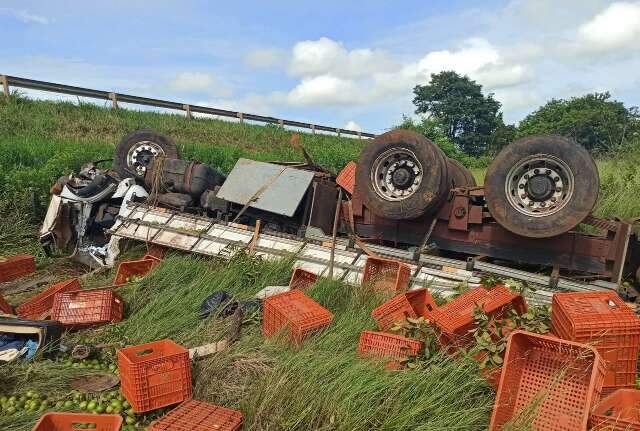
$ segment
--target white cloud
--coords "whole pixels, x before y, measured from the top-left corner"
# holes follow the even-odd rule
[[[580,26],[577,31],[577,41],[579,45],[579,49],[585,52],[599,53],[603,53],[630,48],[636,48],[640,37],[640,2],[618,2],[612,4],[603,10],[591,19]]]
[[[26,10],[15,10],[7,8],[0,8],[0,15],[11,16],[25,23],[34,24],[40,24],[45,25],[50,23],[50,21],[47,17],[30,13]]]
[[[325,75],[329,74],[343,78],[354,78],[385,70],[390,70],[393,66],[390,56],[384,51],[369,49],[360,49],[348,50],[340,43],[325,37],[312,41],[308,40],[296,43],[293,48],[289,71],[292,75],[304,77]]]
[[[289,104],[296,106],[325,105],[345,105],[356,104],[361,98],[354,82],[350,80],[343,79],[329,75],[322,75],[303,79],[294,89],[289,92],[286,99]]]
[[[473,38],[465,41],[458,50],[453,51],[447,50],[433,51],[425,55],[416,65],[416,72],[418,79],[425,83],[429,81],[431,74],[451,70],[463,75],[467,75],[484,85],[488,90],[520,84],[532,78],[533,73],[523,64],[508,64],[498,48],[483,39]]]
[[[169,81],[168,85],[169,89],[177,93],[189,94],[200,93],[207,93],[227,97],[231,95],[231,91],[230,87],[215,76],[209,73],[199,72],[193,72],[185,71],[177,74],[174,78]]]
[[[262,48],[249,51],[244,58],[244,63],[253,68],[272,68],[287,63],[287,54],[279,49]]]
[[[353,120],[349,120],[342,128],[342,129],[349,130],[358,131],[362,131],[362,130],[361,126],[354,121]]]

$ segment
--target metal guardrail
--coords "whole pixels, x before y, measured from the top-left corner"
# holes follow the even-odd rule
[[[169,101],[86,88],[5,75],[0,75],[0,82],[3,88],[4,94],[8,96],[10,87],[16,87],[71,95],[111,101],[113,109],[118,109],[118,102],[184,111],[190,119],[193,113],[200,113],[238,119],[241,123],[246,120],[269,124],[276,124],[280,126],[287,126],[308,129],[314,133],[318,131],[347,135],[369,138],[373,138],[376,134],[326,126],[303,122],[234,111]]]

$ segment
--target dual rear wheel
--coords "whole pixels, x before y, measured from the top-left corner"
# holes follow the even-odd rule
[[[564,137],[553,135],[533,135],[514,142],[503,149],[489,166],[485,179],[485,196],[488,209],[495,220],[506,229],[523,237],[540,238],[556,236],[574,228],[588,216],[596,204],[599,187],[597,167],[588,152],[582,147]],[[476,186],[472,173],[456,160],[448,159],[435,144],[423,136],[408,130],[394,130],[376,137],[361,153],[356,174],[356,185],[366,205],[378,216],[396,220],[413,219],[437,212],[452,188]]]

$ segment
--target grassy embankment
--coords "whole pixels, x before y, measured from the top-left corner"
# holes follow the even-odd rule
[[[360,330],[374,328],[369,312],[381,299],[361,288],[325,281],[311,291],[312,296],[336,314],[331,328],[295,350],[278,340],[263,340],[258,322],[246,322],[240,341],[229,349],[199,363],[194,367],[195,397],[241,409],[246,416],[245,429],[306,430],[412,429],[419,430],[485,430],[494,397],[473,362],[436,357],[422,362],[417,369],[394,372],[384,371],[382,364],[356,358],[356,347]],[[197,158],[228,172],[239,156],[261,159],[301,159],[287,144],[291,133],[274,127],[251,126],[206,119],[188,120],[181,116],[102,109],[94,106],[0,99],[0,201],[0,250],[7,254],[21,250],[38,252],[31,235],[38,221],[27,189],[42,206],[46,205],[48,187],[58,176],[78,169],[83,162],[110,157],[116,142],[126,133],[140,127],[150,127],[173,136],[185,157]],[[224,289],[246,299],[266,285],[287,283],[290,262],[267,263],[239,257],[231,263],[173,254],[157,271],[137,285],[121,290],[127,304],[126,321],[101,330],[66,335],[70,341],[117,341],[127,345],[169,337],[189,347],[224,337],[229,321],[214,319],[198,320],[200,302],[214,290]],[[598,213],[631,216],[640,212],[636,196],[640,186],[640,176],[635,169],[640,158],[638,149],[632,147],[624,157],[600,162],[603,190]],[[68,397],[68,380],[83,371],[48,361],[40,361],[0,373],[0,392],[15,395],[34,388],[55,400]],[[347,161],[356,158],[364,142],[333,137],[302,134],[302,142],[317,161],[337,171]],[[11,431],[29,430],[39,413],[30,412],[0,417],[0,429]],[[113,277],[113,272],[88,279],[84,286],[103,286]],[[61,263],[40,259],[53,272]]]

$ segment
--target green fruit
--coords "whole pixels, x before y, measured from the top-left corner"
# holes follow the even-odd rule
[[[129,409],[131,406],[129,402],[125,400],[122,404],[122,407],[125,409]]]
[[[110,364],[108,367],[109,370],[111,371],[115,371],[117,368],[115,364]]]
[[[112,398],[111,403],[114,407],[115,408],[122,408],[123,406],[123,404],[121,400],[117,399],[113,399]]]
[[[28,391],[27,391],[25,395],[29,398],[33,398],[34,396],[34,391],[30,390]]]
[[[83,402],[80,402],[79,407],[80,409],[85,410],[87,408],[87,404],[89,404],[85,401],[81,401]]]
[[[108,415],[109,414],[113,413],[114,409],[112,405],[108,405],[105,409],[105,411]]]
[[[125,412],[127,415],[134,416],[135,412],[134,412],[133,408],[128,408],[130,409],[125,410]]]
[[[16,408],[12,406],[10,406],[6,411],[6,412],[8,415],[12,415],[12,414],[16,413]]]
[[[136,421],[134,417],[130,416],[128,416],[125,418],[125,422],[127,425],[131,425],[135,424]]]
[[[100,414],[105,412],[105,406],[101,404],[99,404],[96,409],[96,412]]]
[[[68,400],[64,402],[64,406],[65,408],[69,408],[73,407],[73,402],[70,400]]]
[[[93,400],[88,403],[87,407],[89,410],[93,410],[96,409],[97,405],[96,401]]]

